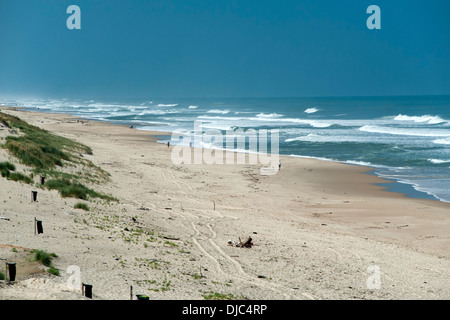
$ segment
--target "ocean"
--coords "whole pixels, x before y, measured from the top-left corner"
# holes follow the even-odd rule
[[[1,99],[0,103],[9,106],[19,106],[32,111],[61,113],[119,124],[132,125],[137,129],[144,130],[172,132],[180,129],[192,132],[194,128],[194,121],[202,121],[202,130],[215,129],[223,131],[240,129],[271,130],[277,129],[279,133],[279,155],[307,157],[373,167],[372,173],[397,183],[386,185],[393,191],[405,193],[409,197],[427,198],[450,202],[450,96],[396,96],[392,97],[331,97],[309,98],[222,98],[158,99],[134,99],[109,101],[105,99],[80,100],[74,99]],[[209,142],[204,147],[226,147]]]

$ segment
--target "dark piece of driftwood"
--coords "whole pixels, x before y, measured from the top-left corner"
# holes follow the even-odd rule
[[[244,241],[241,241],[240,237],[239,239],[239,243],[235,246],[239,247],[250,248],[253,246],[252,239],[253,238],[249,237]]]
[[[164,239],[173,240],[180,240],[180,238],[178,237],[167,236],[163,236]]]

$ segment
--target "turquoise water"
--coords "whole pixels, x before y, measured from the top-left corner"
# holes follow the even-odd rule
[[[376,175],[400,182],[394,189],[401,187],[402,191],[413,197],[434,198],[450,203],[450,96],[415,96],[408,97],[293,98],[262,98],[204,99],[200,98],[184,99],[138,99],[122,101],[60,99],[4,99],[0,102],[7,105],[23,106],[34,111],[67,113],[92,119],[128,125],[144,130],[172,131],[182,129],[193,132],[195,120],[202,122],[202,130],[215,129],[225,131],[240,128],[244,130],[279,129],[279,150],[281,155],[304,156],[373,167]],[[207,147],[211,147],[211,142],[202,144]]]

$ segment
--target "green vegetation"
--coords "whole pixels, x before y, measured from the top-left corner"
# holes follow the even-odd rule
[[[169,241],[165,241],[165,243],[163,243],[172,247],[178,247],[178,245],[174,243]]]
[[[87,211],[89,211],[90,210],[87,204],[80,202],[79,202],[75,204],[74,207],[76,209],[81,209]]]
[[[5,276],[3,272],[0,272],[0,280],[5,280]]]
[[[52,260],[53,258],[57,258],[57,255],[53,253],[48,253],[42,250],[33,250],[32,253],[34,253],[34,261],[38,261],[42,263],[44,266],[49,267],[48,272],[54,275],[59,275],[59,270],[54,267],[53,264]]]
[[[6,170],[11,171],[15,171],[16,169],[15,165],[9,162],[0,162],[0,169],[1,171]]]
[[[91,148],[75,141],[55,135],[47,131],[27,123],[16,117],[0,112],[0,123],[14,131],[16,134],[7,136],[4,144],[0,146],[7,150],[23,164],[32,167],[31,177],[37,174],[51,178],[45,185],[48,189],[54,189],[59,191],[62,197],[72,197],[84,200],[91,198],[118,201],[113,197],[99,193],[85,186],[84,182],[99,184],[105,182],[109,177],[108,173],[83,157],[83,154],[92,155]],[[21,181],[32,184],[33,179],[21,173],[13,173],[10,171],[15,171],[15,165],[9,162],[2,162],[0,165],[0,171],[2,176],[10,180]],[[61,171],[68,166],[73,168],[67,172]]]
[[[29,177],[21,173],[17,172],[12,172],[10,171],[15,171],[16,169],[15,165],[9,162],[1,162],[0,165],[0,169],[2,177],[6,177],[9,180],[18,181],[22,181],[28,184],[32,184],[33,180]]]
[[[210,291],[202,295],[205,300],[227,300],[238,299],[232,294],[224,294],[216,292]]]
[[[60,274],[59,270],[53,267],[50,267],[48,270],[49,273],[53,275],[59,276]]]
[[[118,201],[113,197],[109,196],[99,193],[89,188],[78,182],[74,182],[70,180],[64,179],[54,179],[47,181],[44,185],[47,189],[54,190],[58,190],[62,197],[71,197],[84,200],[88,200],[90,198],[98,198],[106,200],[111,200]]]
[[[32,253],[34,253],[34,260],[36,261],[40,261],[44,266],[51,267],[52,265],[52,259],[57,257],[57,255],[53,253],[48,253],[42,250],[33,250]]]
[[[32,184],[33,182],[33,180],[29,177],[21,173],[15,172],[14,173],[10,173],[8,177],[7,176],[8,180],[18,181],[22,181],[28,184]]]
[[[51,134],[47,131],[31,125],[16,117],[0,113],[0,122],[4,125],[10,128],[19,129],[21,134],[17,136],[10,136],[6,137],[6,142],[4,147],[8,150],[24,164],[35,168],[44,169],[50,169],[56,166],[63,167],[63,161],[69,161],[76,162],[77,156],[74,156],[74,153],[83,153],[92,154],[92,150],[88,147],[69,139]]]

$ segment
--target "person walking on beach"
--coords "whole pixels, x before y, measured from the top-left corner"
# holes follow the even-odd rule
[[[278,162],[279,170],[281,170],[281,161]]]
[[[167,143],[168,149],[170,146],[170,141],[168,141]]]

